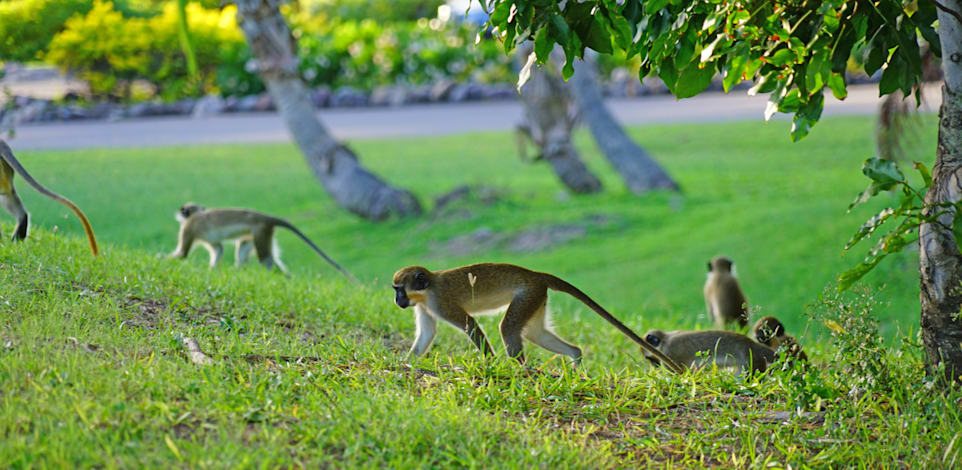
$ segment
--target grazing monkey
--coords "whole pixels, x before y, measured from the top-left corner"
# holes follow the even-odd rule
[[[175,219],[181,223],[177,247],[168,257],[186,258],[194,243],[199,243],[207,249],[210,255],[210,266],[214,267],[218,263],[223,252],[222,241],[233,240],[236,244],[236,257],[235,264],[239,266],[247,262],[251,251],[255,250],[260,262],[269,269],[276,266],[283,272],[287,272],[286,268],[280,260],[278,247],[274,238],[275,227],[283,227],[293,232],[329,263],[347,277],[356,282],[355,278],[329,257],[298,229],[286,220],[252,210],[239,208],[207,209],[195,203],[186,203],[175,214]]]
[[[714,362],[718,367],[736,368],[740,371],[764,372],[775,359],[775,353],[771,348],[753,341],[743,334],[720,330],[698,331],[671,331],[651,330],[645,334],[646,341],[681,365],[690,368],[698,368]],[[646,351],[646,358],[656,365],[660,364],[659,358],[649,356]]]
[[[757,321],[752,329],[755,337],[758,342],[772,348],[777,353],[783,350],[787,352],[790,357],[804,361],[808,360],[807,356],[800,345],[793,336],[786,335],[784,326],[779,320],[771,316],[765,316]]]
[[[741,328],[747,327],[749,315],[747,302],[732,269],[733,263],[729,258],[722,256],[717,256],[708,263],[709,273],[703,290],[708,313],[713,319],[717,329],[722,329],[732,322],[737,322]]]
[[[413,305],[416,316],[416,337],[408,355],[419,356],[426,351],[435,336],[437,321],[442,320],[465,332],[483,354],[490,354],[492,350],[484,334],[472,316],[508,305],[499,327],[508,355],[524,363],[522,337],[550,351],[570,357],[576,367],[580,362],[582,354],[581,349],[563,340],[551,331],[548,325],[546,307],[548,289],[564,292],[576,298],[664,363],[674,372],[682,372],[680,366],[646,342],[584,293],[567,282],[550,274],[533,271],[515,265],[494,263],[482,263],[434,272],[419,266],[410,266],[397,271],[393,278],[396,304],[403,309]]]
[[[36,181],[26,170],[15,157],[7,143],[0,138],[0,192],[0,202],[6,210],[18,220],[12,239],[14,241],[21,241],[27,237],[29,224],[29,215],[24,206],[14,187],[13,180],[15,173],[20,175],[27,183],[40,193],[64,205],[73,211],[80,220],[84,228],[93,255],[97,256],[99,251],[93,230],[87,218],[78,206],[68,199],[51,191]]]

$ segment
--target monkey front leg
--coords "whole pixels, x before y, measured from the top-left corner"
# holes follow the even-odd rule
[[[417,304],[414,309],[415,313],[416,331],[416,336],[413,344],[405,358],[406,362],[412,356],[420,356],[425,352],[432,342],[436,334],[437,320],[422,307]]]

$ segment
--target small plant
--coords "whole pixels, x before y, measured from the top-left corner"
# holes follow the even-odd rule
[[[872,217],[859,228],[843,249],[845,253],[855,245],[869,237],[885,223],[891,221],[896,221],[897,225],[881,238],[858,265],[840,274],[837,287],[841,291],[850,287],[875,267],[885,257],[917,242],[919,229],[922,224],[931,223],[941,225],[946,229],[954,232],[957,240],[962,239],[962,218],[956,217],[952,227],[944,226],[941,217],[947,214],[955,214],[958,208],[953,204],[927,205],[923,199],[932,182],[931,173],[925,165],[916,161],[913,167],[921,176],[922,186],[913,186],[895,162],[873,157],[865,161],[862,171],[872,182],[849,206],[849,211],[883,191],[902,191],[896,207],[887,207]]]

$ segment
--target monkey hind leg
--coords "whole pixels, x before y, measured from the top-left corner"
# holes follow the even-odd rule
[[[249,238],[241,238],[236,241],[235,252],[235,266],[240,267],[249,261],[250,255],[254,248],[253,241]]]
[[[522,332],[533,320],[539,311],[543,310],[547,299],[547,290],[540,292],[523,292],[516,295],[509,305],[506,313],[499,326],[502,337],[508,356],[516,359],[524,365],[525,360],[523,352]]]
[[[523,332],[523,337],[535,344],[549,351],[559,354],[567,356],[571,358],[575,367],[580,365],[582,354],[581,349],[563,340],[551,331],[546,310],[544,303],[528,323]]]
[[[259,262],[267,268],[272,269],[276,266],[283,271],[283,267],[277,261],[274,251],[277,245],[274,241],[274,237],[273,228],[268,228],[257,231],[253,233],[253,243]]]
[[[29,224],[29,216],[22,203],[16,191],[11,189],[10,194],[0,194],[0,202],[9,213],[16,218],[18,222],[12,237],[12,241],[22,241],[27,237]]]

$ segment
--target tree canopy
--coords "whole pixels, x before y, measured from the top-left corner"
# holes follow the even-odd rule
[[[497,29],[508,51],[528,39],[534,39],[534,52],[519,76],[519,84],[524,82],[533,63],[545,61],[556,44],[563,48],[566,59],[563,71],[566,78],[572,76],[575,59],[583,57],[586,47],[607,54],[619,49],[631,57],[640,57],[640,78],[654,74],[661,78],[674,95],[680,98],[691,97],[706,89],[718,74],[726,91],[744,79],[754,82],[748,94],[771,93],[765,113],[766,119],[776,112],[794,113],[791,135],[795,141],[804,137],[820,117],[827,87],[837,99],[846,97],[846,68],[850,57],[858,53],[866,73],[870,75],[881,69],[880,95],[900,90],[907,96],[917,90],[923,76],[919,36],[940,56],[941,50],[935,24],[937,15],[935,2],[884,0],[874,1],[806,0],[801,2],[705,0],[697,1],[665,0],[592,0],[555,2],[543,0],[492,0],[485,5],[490,13],[490,25]]]

